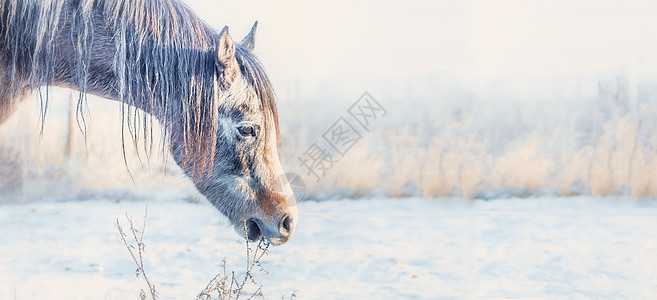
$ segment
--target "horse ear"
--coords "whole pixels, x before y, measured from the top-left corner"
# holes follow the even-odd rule
[[[258,21],[255,21],[255,22],[247,36],[242,40],[240,44],[252,52],[254,51],[255,43],[255,36],[258,24]]]
[[[239,66],[235,56],[235,45],[231,37],[228,32],[228,28],[229,27],[225,26],[220,33],[219,42],[217,52],[218,64],[222,72],[226,79],[230,82],[236,77],[239,72]]]

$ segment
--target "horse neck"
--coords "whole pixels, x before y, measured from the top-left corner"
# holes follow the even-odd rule
[[[53,58],[56,62],[52,84],[70,88],[111,100],[121,102],[131,107],[140,109],[155,116],[164,126],[169,126],[182,113],[184,97],[190,94],[189,80],[174,81],[171,77],[181,78],[180,74],[194,74],[199,72],[197,66],[207,64],[204,60],[204,50],[198,50],[193,47],[208,48],[185,43],[188,49],[175,49],[172,42],[166,46],[156,43],[151,40],[117,40],[124,32],[115,32],[111,23],[115,21],[104,19],[107,14],[102,5],[98,5],[93,8],[91,20],[85,20],[86,32],[82,31],[70,20],[59,27],[57,35],[57,45]],[[167,53],[169,61],[186,61],[182,64],[178,63],[175,71],[163,69],[157,70],[158,74],[154,74],[148,61],[135,61],[134,56],[150,55],[150,60],[154,61],[153,53]],[[204,44],[212,43],[217,35],[204,24],[198,23],[201,29],[182,26],[176,29],[179,35],[184,30],[192,31],[196,34],[201,31]],[[154,36],[154,34],[141,29],[140,36]],[[211,76],[200,74],[196,76],[206,80]],[[159,80],[160,85],[153,87],[152,83]],[[84,35],[90,31],[92,35]],[[189,57],[197,59],[190,61]],[[187,90],[180,92],[181,88]],[[194,34],[188,33],[188,37]]]
[[[114,65],[116,49],[112,33],[107,31],[102,19],[94,16],[89,30],[94,34],[82,38],[79,32],[70,21],[64,23],[58,30],[56,37],[56,45],[51,57],[54,62],[54,75],[51,82],[41,83],[73,89],[81,92],[98,96],[110,100],[123,102],[136,108],[145,109],[144,105],[139,101],[128,103],[126,93],[122,96],[119,90],[119,79],[116,74]],[[131,98],[138,100],[137,96]]]

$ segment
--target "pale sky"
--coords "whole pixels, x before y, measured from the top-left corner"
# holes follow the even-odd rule
[[[361,89],[385,81],[401,81],[433,76],[474,89],[513,90],[522,94],[556,85],[572,87],[576,85],[592,86],[598,78],[622,74],[629,77],[654,78],[657,70],[657,1],[519,1],[513,0],[491,1],[352,1],[345,0],[317,2],[309,1],[218,1],[186,0],[188,4],[205,20],[218,29],[228,24],[235,39],[240,40],[256,19],[260,21],[256,51],[268,70],[273,81],[284,88],[295,81],[321,88],[347,88],[340,81],[345,80]]]

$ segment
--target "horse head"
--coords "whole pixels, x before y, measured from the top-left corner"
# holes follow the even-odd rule
[[[253,53],[257,21],[248,35],[238,44],[233,41],[226,26],[219,34],[218,44],[214,50],[216,75],[215,80],[214,102],[218,113],[215,119],[216,139],[207,145],[214,150],[204,157],[199,157],[205,164],[203,170],[208,170],[199,178],[198,173],[198,162],[186,162],[183,151],[173,151],[174,157],[189,177],[194,180],[199,191],[231,221],[236,231],[250,240],[255,241],[262,237],[276,246],[287,242],[294,232],[297,219],[297,210],[294,196],[291,188],[285,177],[278,153],[279,140],[278,121],[274,92],[262,66]]]

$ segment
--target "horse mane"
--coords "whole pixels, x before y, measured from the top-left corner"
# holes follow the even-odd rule
[[[0,60],[10,61],[11,67],[8,71],[12,90],[28,90],[46,86],[45,97],[40,97],[42,104],[42,127],[49,100],[48,89],[55,81],[59,67],[55,63],[55,58],[60,56],[57,40],[65,36],[74,53],[66,53],[71,59],[68,66],[73,87],[80,91],[77,107],[78,122],[84,133],[84,110],[87,92],[100,89],[116,95],[123,104],[121,113],[123,129],[128,131],[136,148],[141,135],[146,153],[152,152],[153,142],[152,128],[154,116],[158,116],[163,126],[162,151],[167,139],[180,138],[183,142],[184,164],[190,166],[192,175],[210,174],[214,156],[218,122],[218,93],[227,88],[223,86],[217,62],[216,48],[219,43],[219,34],[202,21],[184,4],[176,0],[65,0],[45,1],[23,0],[0,0],[0,30],[0,46],[9,49]],[[242,75],[255,90],[260,102],[266,129],[270,112],[278,135],[278,116],[273,89],[262,65],[251,51],[236,43],[236,56]],[[107,70],[94,69],[93,61],[111,61],[112,80],[108,80]],[[170,126],[183,126],[182,137],[171,137]],[[103,43],[102,37],[106,39],[107,51],[91,51]],[[125,160],[125,140],[123,150]],[[134,107],[140,107],[144,113]]]

